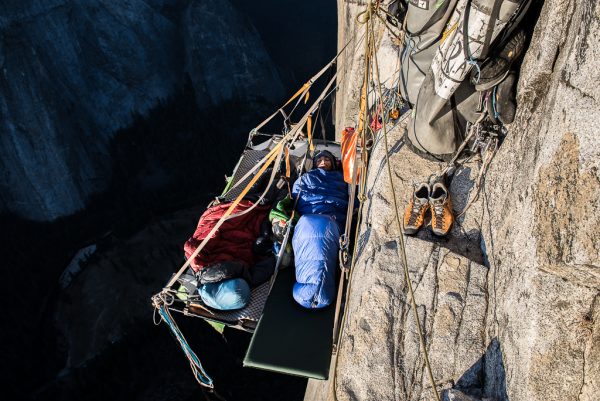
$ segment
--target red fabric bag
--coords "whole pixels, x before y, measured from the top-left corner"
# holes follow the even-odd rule
[[[235,260],[240,261],[251,267],[259,260],[252,251],[253,242],[259,237],[261,224],[266,219],[270,209],[269,205],[259,205],[247,214],[226,220],[207,243],[200,253],[190,263],[192,269],[196,272],[205,267],[216,263]],[[208,208],[201,216],[194,234],[184,245],[185,255],[188,259],[206,237],[231,205],[231,203],[223,203]],[[253,203],[247,200],[242,200],[233,210],[232,215],[240,213],[251,207]]]

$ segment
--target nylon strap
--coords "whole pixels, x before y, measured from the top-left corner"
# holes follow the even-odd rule
[[[295,93],[280,109],[284,108],[288,105],[295,99],[299,96],[307,91],[317,79],[321,77],[331,66],[337,62],[337,60],[343,53],[349,45],[355,38],[356,34],[354,34],[332,60],[327,64]],[[256,132],[265,125],[273,118],[279,113],[279,109],[254,128],[252,131]]]
[[[288,105],[295,99],[299,96],[307,91],[307,90],[312,84],[313,79],[317,79],[314,76],[312,79],[307,82],[282,106],[282,108]]]
[[[247,193],[277,156],[282,154],[283,147],[287,140],[294,142],[298,135],[303,125],[318,106],[335,81],[337,73],[332,78],[328,83],[321,94],[301,119],[299,123],[287,134],[282,139],[255,167],[256,168],[262,164],[259,170],[236,199],[231,205],[213,228],[190,257],[186,261],[176,274],[171,279],[164,288],[169,290],[179,277],[189,266],[193,258],[196,257],[210,239],[220,227]],[[239,180],[244,181],[254,170],[250,170],[245,176]]]
[[[312,157],[314,154],[313,131],[312,133],[312,116],[309,116],[308,120],[307,121],[307,133],[309,145],[309,150]]]
[[[262,166],[258,173],[253,177],[249,183],[238,196],[200,244],[195,251],[191,254],[175,276],[169,281],[166,287],[169,288],[175,283],[177,279],[185,270],[190,265],[192,260],[199,254],[207,243],[226,220],[228,216],[232,213],[235,208],[268,167],[275,159],[279,151],[283,148],[284,142],[282,141],[274,147],[271,153],[273,153]]]
[[[285,177],[289,179],[291,176],[290,156],[290,155],[288,147],[285,147],[285,166],[286,168]]]

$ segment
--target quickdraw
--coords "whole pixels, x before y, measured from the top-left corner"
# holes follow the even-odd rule
[[[348,237],[345,232],[340,236],[339,243],[339,259],[341,268],[343,273],[347,275],[351,265],[351,258],[349,254],[349,244]]]

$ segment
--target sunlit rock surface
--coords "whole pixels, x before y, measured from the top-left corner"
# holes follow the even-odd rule
[[[196,92],[197,106],[202,109],[233,101],[278,101],[282,95],[281,83],[257,33],[247,20],[241,18],[227,1],[142,0],[73,2],[55,1],[3,2],[0,6],[0,169],[0,212],[12,213],[30,220],[47,221],[76,212],[84,207],[90,196],[107,188],[112,176],[109,143],[115,132],[130,125],[135,115],[142,115],[166,100],[190,78]],[[265,88],[259,84],[266,81],[273,83]]]
[[[436,385],[445,400],[596,400],[600,391],[600,233],[600,178],[598,170],[600,162],[600,70],[598,62],[600,54],[600,6],[597,1],[546,0],[523,63],[518,88],[518,112],[510,132],[493,161],[479,199],[457,223],[447,239],[436,239],[425,230],[407,241],[408,264]],[[338,400],[434,400],[419,342],[400,257],[392,192],[384,158],[385,152],[381,137],[374,145],[367,186],[368,192],[359,245],[359,255],[348,300],[348,314],[337,360],[328,382],[310,381],[304,400],[332,400],[334,390]],[[439,166],[418,158],[403,146],[401,128],[389,133],[390,160],[395,191],[401,211],[411,195],[411,185],[439,170]],[[357,45],[344,61],[343,82],[338,96],[337,127],[356,124],[363,57]],[[456,209],[462,211],[480,167],[476,161],[462,167],[450,186]],[[363,6],[339,0],[339,46],[365,27],[355,24],[354,18]],[[379,30],[379,64],[396,66],[391,39]]]

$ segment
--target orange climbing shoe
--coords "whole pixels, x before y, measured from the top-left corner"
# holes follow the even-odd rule
[[[426,213],[429,208],[430,185],[426,183],[422,183],[414,190],[412,198],[405,210],[403,222],[404,229],[404,233],[408,235],[415,234],[420,228],[423,225]]]
[[[436,182],[431,189],[431,194],[429,198],[429,204],[431,208],[431,226],[434,234],[440,236],[444,236],[448,234],[453,223],[454,219],[451,200],[446,186],[440,182]]]

